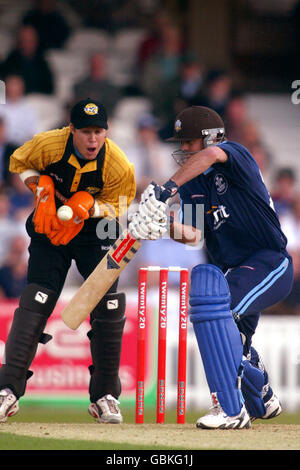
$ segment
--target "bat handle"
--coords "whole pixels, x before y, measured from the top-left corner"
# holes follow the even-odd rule
[[[61,194],[58,190],[55,190],[55,195],[60,201],[61,202],[64,204],[66,204],[68,201],[68,199]]]

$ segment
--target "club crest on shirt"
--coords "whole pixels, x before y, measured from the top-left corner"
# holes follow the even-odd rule
[[[226,178],[221,174],[216,174],[214,178],[214,182],[216,186],[217,192],[220,195],[224,194],[227,191],[228,187],[228,182]]]

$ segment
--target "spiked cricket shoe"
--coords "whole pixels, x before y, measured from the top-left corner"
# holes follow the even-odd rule
[[[198,428],[207,429],[246,429],[250,428],[251,424],[251,420],[246,409],[244,405],[243,405],[239,414],[235,416],[229,416],[225,413],[220,405],[214,405],[206,415],[198,419],[196,425]]]
[[[9,388],[5,388],[5,389],[0,390],[0,423],[4,423],[6,422],[8,417],[12,416],[18,412],[19,411],[19,407],[17,398]]]
[[[119,407],[119,401],[112,396],[113,395],[108,394],[98,400],[94,403],[91,403],[87,411],[100,423],[115,424],[123,423],[123,419]]]

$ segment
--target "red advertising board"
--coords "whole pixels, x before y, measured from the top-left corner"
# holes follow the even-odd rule
[[[65,304],[60,301],[46,324],[45,333],[52,335],[52,340],[45,345],[39,344],[36,356],[30,368],[34,373],[27,384],[26,398],[45,397],[50,397],[74,399],[87,399],[90,375],[88,367],[91,363],[90,348],[87,333],[91,328],[88,319],[75,331],[70,329],[63,323],[60,314]],[[120,376],[122,384],[122,398],[135,398],[137,325],[137,306],[135,301],[127,300],[125,329],[124,331],[120,370]],[[0,363],[2,363],[6,338],[9,332],[14,312],[18,305],[18,301],[1,301],[0,306]],[[149,380],[149,359],[146,365],[146,376]]]

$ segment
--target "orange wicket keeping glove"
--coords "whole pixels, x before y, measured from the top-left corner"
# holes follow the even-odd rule
[[[77,218],[80,220],[87,220],[90,216],[89,210],[94,206],[95,201],[92,195],[85,191],[79,191],[74,194],[68,201],[66,205],[72,208],[73,214],[73,218]],[[69,221],[60,221],[64,225],[68,225]]]
[[[56,215],[55,193],[55,189],[53,181],[50,177],[46,175],[42,175],[39,179],[36,188],[32,188],[34,192],[35,196],[35,208],[33,216],[33,221],[36,233],[42,233],[48,235],[53,230],[58,229],[59,223],[58,219]]]
[[[80,231],[83,227],[84,221],[90,217],[90,213],[89,212],[94,205],[95,202],[93,197],[88,192],[84,191],[79,191],[72,196],[65,205],[70,206],[73,212],[73,217],[68,221],[63,221],[58,219],[59,223],[59,228],[56,230],[51,232],[48,236],[51,241],[53,245],[65,245],[69,243]]]

